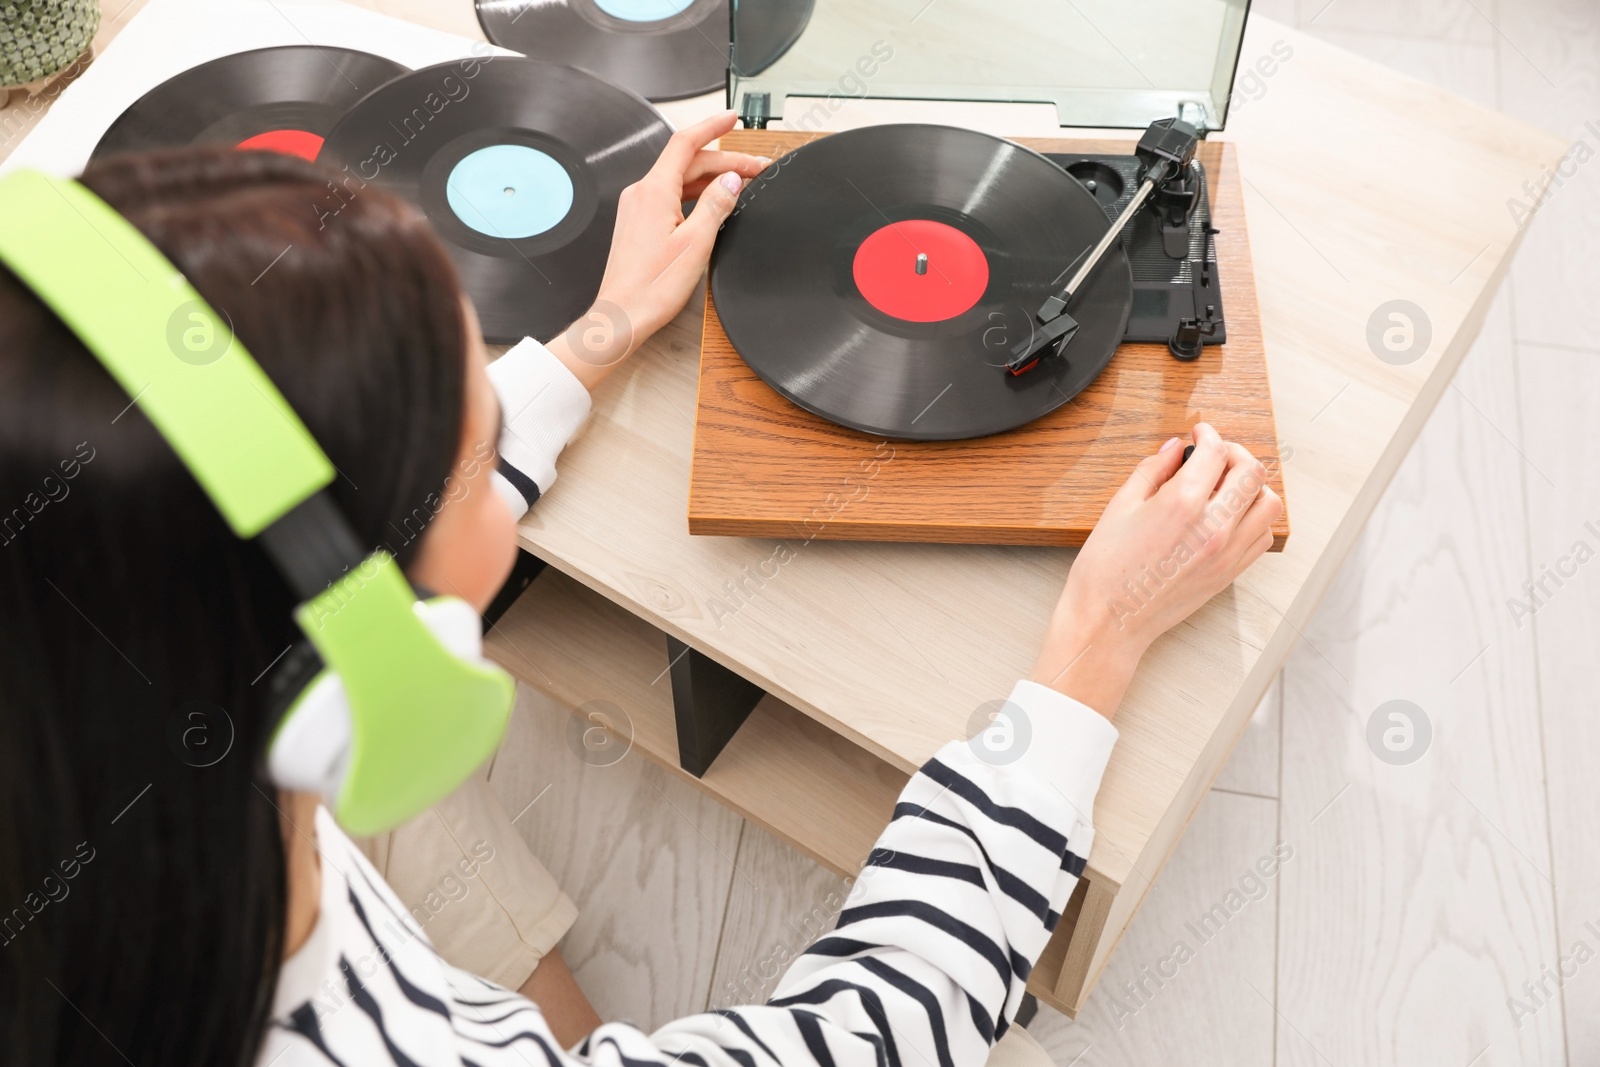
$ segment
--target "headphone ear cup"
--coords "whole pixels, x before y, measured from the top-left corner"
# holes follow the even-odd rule
[[[346,689],[336,673],[323,669],[302,689],[284,714],[269,747],[267,761],[269,775],[279,788],[320,794],[331,804],[338,796],[348,767],[351,744],[351,716]]]
[[[295,642],[279,661],[271,667],[267,679],[267,721],[282,725],[302,702],[314,685],[329,674],[323,661],[309,641],[302,639]],[[451,653],[468,663],[487,663],[482,652],[483,620],[469,604],[456,597],[431,597],[418,600],[414,609],[418,617]],[[419,590],[419,596],[428,596],[427,590]],[[285,787],[298,788],[281,781]]]
[[[280,788],[319,793],[330,804],[337,803],[349,762],[351,743],[351,712],[346,688],[336,672],[326,669],[309,641],[295,644],[273,675],[274,705],[284,708],[269,749],[267,764],[270,777]],[[482,653],[481,619],[472,606],[457,598],[445,597],[415,602],[414,612],[444,649],[465,664],[489,667]]]
[[[268,752],[268,772],[280,788],[320,793],[331,804],[337,801],[348,765],[351,741],[351,718],[347,692],[338,674],[326,668],[310,643],[303,641],[296,644],[272,674],[273,705],[283,710]],[[415,602],[413,611],[448,653],[468,664],[483,666],[481,618],[467,602],[451,596]]]
[[[356,665],[371,664],[351,682],[329,667],[299,686],[269,746],[268,770],[279,787],[320,793],[349,831],[366,835],[393,828],[444,798],[496,749],[508,722],[515,689],[509,676],[483,659],[481,618],[469,604],[453,596],[417,601],[388,558],[374,573],[363,577],[355,595],[343,597],[336,612],[305,605],[296,615],[314,644],[324,644]],[[287,665],[276,679],[290,693],[295,689],[304,667]],[[382,626],[343,615],[375,603]],[[324,656],[307,645],[310,661],[320,664]],[[350,628],[336,637],[329,631]]]
[[[483,624],[481,616],[470,604],[456,597],[435,597],[415,602],[414,612],[447,650],[459,659],[474,664],[487,664],[483,654]]]

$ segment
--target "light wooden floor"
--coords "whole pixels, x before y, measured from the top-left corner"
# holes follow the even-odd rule
[[[1060,1065],[1487,1065],[1600,1063],[1600,780],[1600,718],[1592,695],[1600,685],[1600,181],[1600,161],[1586,164],[1549,197],[1482,337],[1400,473],[1293,657],[1146,903],[1089,1006],[1075,1023],[1044,1008],[1034,1028]],[[608,768],[581,765],[565,743],[562,712],[527,691],[492,779],[518,826],[584,910],[564,949],[603,1016],[650,1024],[707,1007],[763,996],[785,960],[834,917],[840,881],[633,754]],[[1256,11],[1600,149],[1600,1],[1582,0],[1256,0]],[[1368,717],[1393,698],[1421,706],[1434,731],[1427,754],[1409,766],[1380,762],[1366,743]],[[1569,573],[1530,617],[1509,607],[1528,582],[1559,566]],[[1199,918],[1234,892],[1250,902],[1208,938],[1195,933]],[[1294,850],[1276,879],[1257,883],[1249,870],[1281,840]],[[1382,175],[1382,160],[1366,160],[1383,181],[1427,181],[1427,175]],[[1180,968],[1163,962],[1181,941],[1194,953]],[[1583,541],[1585,563],[1560,563]]]

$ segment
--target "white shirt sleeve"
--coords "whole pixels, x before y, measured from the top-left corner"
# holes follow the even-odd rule
[[[1014,765],[1017,771],[1048,784],[1076,813],[1075,823],[1067,828],[1068,836],[1086,857],[1092,843],[1093,804],[1119,732],[1108,719],[1082,703],[1039,683],[1023,680],[1017,682],[1006,704],[1019,709],[1027,718],[1029,735],[1027,746]]]
[[[538,341],[525,339],[488,367],[488,374],[502,406],[503,428],[499,444],[500,464],[492,480],[515,516],[520,518],[556,481],[556,458],[586,422],[591,409],[591,395],[575,376]]]

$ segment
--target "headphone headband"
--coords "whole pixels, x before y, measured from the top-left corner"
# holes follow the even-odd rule
[[[332,480],[334,469],[289,404],[224,321],[200,296],[180,271],[130,223],[82,184],[25,169],[0,180],[0,258],[84,343],[168,441],[239,538],[252,538]],[[86,250],[107,247],[112,254],[86,254]]]
[[[449,597],[419,603],[395,560],[382,550],[367,556],[325,489],[335,470],[291,407],[223,320],[143,234],[81,184],[22,170],[0,181],[0,261],[8,265],[81,340],[158,429],[240,539],[256,538],[301,600],[294,618],[326,666],[284,715],[269,746],[268,766],[281,786],[321,791],[350,831],[369,835],[398,825],[451,793],[493,752],[504,732],[515,691],[510,676],[482,660],[478,616],[469,604]]]

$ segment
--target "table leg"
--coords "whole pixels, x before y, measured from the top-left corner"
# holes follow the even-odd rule
[[[483,615],[483,627],[486,634],[500,620],[522,594],[545,569],[545,562],[520,547],[517,560],[509,577]]]
[[[762,689],[708,657],[672,637],[667,638],[680,767],[697,778],[704,774],[765,693]]]

